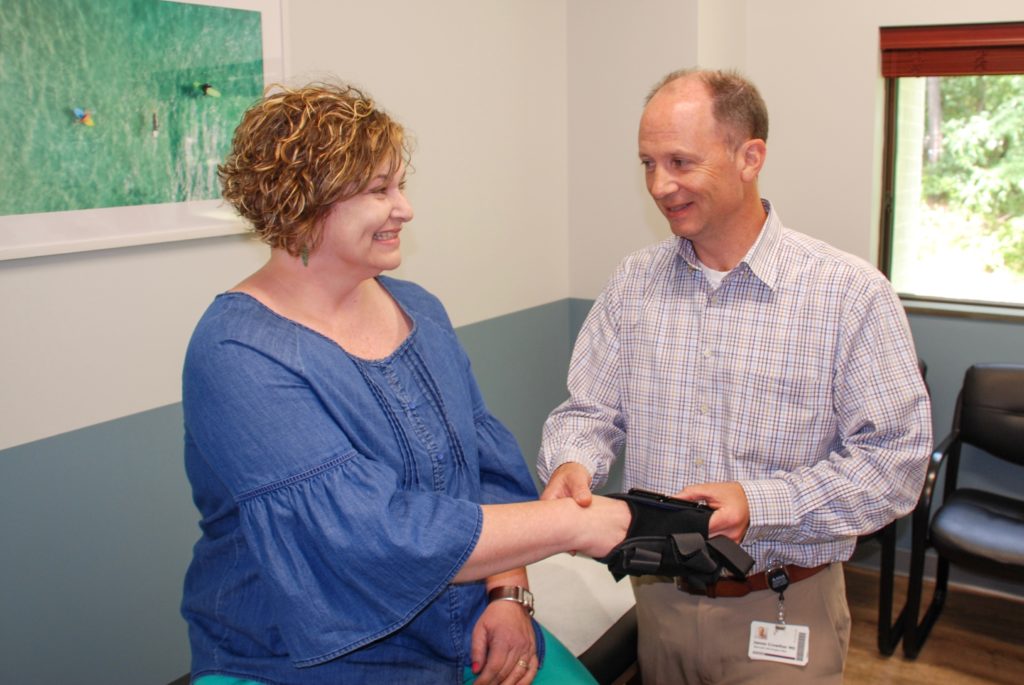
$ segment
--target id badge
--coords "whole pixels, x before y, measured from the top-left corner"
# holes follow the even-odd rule
[[[748,651],[748,657],[752,660],[772,661],[800,666],[805,666],[809,659],[809,627],[797,625],[758,621],[752,621]]]

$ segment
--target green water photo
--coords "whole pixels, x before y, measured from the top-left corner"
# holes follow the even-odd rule
[[[216,199],[220,192],[215,169],[229,149],[233,131],[246,108],[260,97],[264,85],[260,12],[156,0],[3,0],[0,16],[0,215],[6,215]]]

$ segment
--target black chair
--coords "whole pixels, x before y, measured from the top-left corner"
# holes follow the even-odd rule
[[[996,364],[976,364],[967,370],[957,401],[951,432],[936,448],[932,455],[922,496],[913,514],[912,550],[907,602],[901,615],[905,657],[915,659],[941,611],[947,594],[950,563],[989,577],[1017,580],[1024,579],[1024,500],[971,488],[957,487],[961,445],[970,445],[1009,463],[1024,466],[1024,365]],[[921,600],[926,550],[933,548],[938,556],[934,594],[923,619],[918,623]],[[931,511],[936,483],[943,463],[946,469],[942,500],[933,517]]]
[[[862,536],[858,539],[858,544],[872,540],[878,541],[881,548],[877,637],[877,647],[882,655],[889,656],[893,654],[903,634],[903,623],[904,611],[894,621],[892,617],[893,605],[897,532],[898,519],[891,522],[876,532]],[[927,365],[923,360],[918,359],[919,370],[927,385]]]
[[[902,615],[894,621],[892,621],[897,530],[897,521],[893,521],[874,533],[862,536],[858,539],[858,544],[871,540],[877,540],[881,547],[877,641],[878,650],[885,656],[892,655],[902,636]]]

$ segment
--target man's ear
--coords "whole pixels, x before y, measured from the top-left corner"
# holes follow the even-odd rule
[[[767,150],[765,141],[761,139],[750,139],[743,143],[737,152],[736,158],[739,171],[744,182],[751,182],[756,181],[761,170],[766,160]]]

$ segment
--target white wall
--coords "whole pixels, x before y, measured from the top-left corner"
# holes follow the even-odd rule
[[[181,364],[189,333],[214,293],[228,288],[263,263],[266,250],[241,236],[220,238],[0,262],[0,320],[3,325],[0,361],[0,449],[179,401]]]
[[[623,3],[612,0],[395,0],[384,11],[372,4],[284,0],[286,81],[295,84],[316,78],[344,79],[365,86],[418,140],[408,191],[417,214],[405,235],[405,262],[398,275],[419,281],[441,296],[458,326],[570,296],[594,297],[620,256],[668,233],[645,193],[635,154],[636,124],[645,92],[663,72],[694,61],[697,28],[695,2],[656,0]],[[211,297],[259,266],[267,250],[237,237],[0,262],[0,317],[5,327],[0,365],[0,449],[178,401],[181,360],[189,332]]]
[[[688,67],[743,68],[746,44],[745,0],[639,0],[628,3],[609,1],[569,0],[569,130],[569,232],[570,296],[589,299],[597,296],[617,263],[628,253],[669,236],[668,226],[647,193],[637,154],[637,131],[644,100],[652,86],[670,71]]]
[[[456,326],[565,298],[568,291],[566,120],[566,1],[534,0],[395,0],[384,7],[370,3],[285,0],[286,81],[331,75],[362,84],[419,139],[408,190],[417,215],[406,234],[405,263],[397,275],[422,282],[445,300]],[[0,262],[0,449],[180,401],[180,364],[191,329],[214,294],[231,286],[265,261],[266,249],[242,237],[230,237]]]
[[[769,157],[761,179],[761,192],[772,200],[786,224],[874,262],[877,251],[880,186],[883,94],[877,28],[888,25],[1018,21],[1024,19],[1024,7],[1019,0],[977,0],[968,4],[949,0],[867,0],[845,3],[810,0],[643,0],[633,3],[569,1],[569,183],[570,295],[582,298],[595,298],[621,256],[669,234],[645,190],[636,160],[636,128],[646,90],[668,70],[692,66],[741,69],[758,85],[768,104],[770,116]]]
[[[569,232],[570,297],[595,298],[618,262],[629,252],[668,236],[666,224],[647,193],[637,154],[637,127],[647,92],[667,72],[697,63],[697,1],[639,0],[632,2],[569,0],[568,44],[569,48],[568,108]]]
[[[746,45],[746,0],[698,0],[698,58],[696,64],[704,68],[739,69],[745,65]]]
[[[818,2],[814,0],[494,0],[395,0],[384,10],[372,4],[285,0],[286,72],[292,82],[330,74],[362,84],[418,137],[409,192],[418,215],[406,235],[406,261],[398,275],[422,282],[444,299],[457,326],[568,297],[594,298],[622,255],[669,234],[645,190],[635,152],[636,128],[646,90],[668,70],[698,64],[744,69],[763,91],[771,113],[770,153],[761,185],[788,224],[866,258],[874,259],[881,132],[877,29],[882,25],[1021,20],[1020,0]],[[266,250],[238,236],[161,245],[0,262],[0,449],[178,401],[180,364],[189,332],[213,294],[231,286],[263,261]]]
[[[442,2],[394,0],[385,7],[367,2],[326,3],[313,0],[290,0],[287,5],[290,45],[289,69],[295,82],[326,74],[362,85],[390,112],[410,129],[418,141],[413,160],[415,174],[409,177],[408,191],[417,216],[403,234],[404,262],[397,275],[418,281],[442,297],[457,326],[566,297],[568,285],[565,227],[567,221],[565,1],[541,0],[446,0]]]
[[[820,2],[816,0],[747,0],[746,72],[759,85],[770,112],[769,156],[762,178],[762,193],[773,200],[786,225],[825,240],[872,262],[876,261],[879,213],[883,97],[878,38],[879,26],[1016,21],[1024,19],[1024,5],[1018,0],[974,0],[970,3],[951,0],[860,0],[856,2]]]

